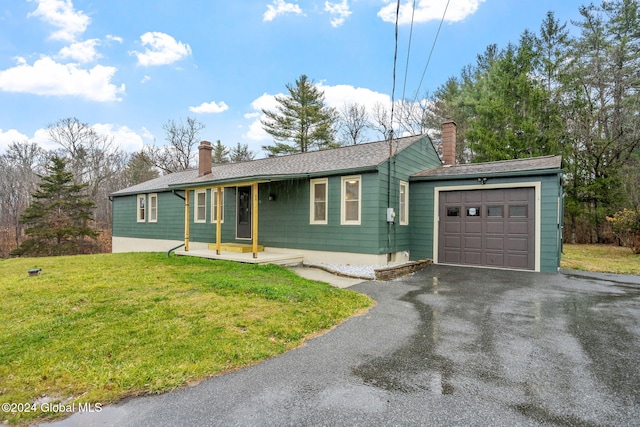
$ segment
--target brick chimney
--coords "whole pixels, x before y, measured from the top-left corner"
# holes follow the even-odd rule
[[[455,165],[456,161],[456,124],[451,118],[447,118],[447,119],[442,125],[442,157],[444,166],[451,166]]]
[[[206,141],[201,141],[199,147],[199,160],[198,164],[199,172],[199,176],[211,174],[212,170],[212,146],[210,142]]]

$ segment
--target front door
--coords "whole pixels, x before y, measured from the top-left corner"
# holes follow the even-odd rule
[[[252,223],[252,190],[251,186],[237,187],[237,230],[236,237],[239,239],[250,239],[252,236],[252,229],[251,231]]]

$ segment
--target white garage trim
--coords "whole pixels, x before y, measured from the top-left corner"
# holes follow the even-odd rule
[[[541,181],[535,181],[533,182],[505,183],[499,184],[483,184],[471,185],[434,187],[434,206],[433,243],[433,262],[438,265],[439,224],[439,206],[440,192],[478,190],[502,189],[519,188],[534,188],[535,211],[535,241],[534,245],[535,249],[535,267],[534,271],[539,272],[540,268],[541,240]]]

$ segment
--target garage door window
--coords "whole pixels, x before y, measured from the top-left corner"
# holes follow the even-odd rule
[[[514,217],[526,218],[527,216],[527,206],[509,206],[509,216],[513,218]]]
[[[459,217],[460,215],[460,208],[458,207],[448,207],[447,210],[447,216],[450,217]]]
[[[487,215],[488,217],[501,218],[503,217],[503,207],[501,206],[496,206],[494,207],[488,207],[487,210]]]

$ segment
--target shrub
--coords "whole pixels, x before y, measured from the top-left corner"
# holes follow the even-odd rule
[[[635,254],[640,254],[640,205],[635,209],[624,209],[614,214],[613,217],[607,217],[607,221],[611,223],[615,234],[621,241],[624,246],[630,247]]]

